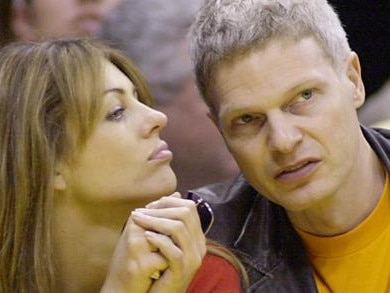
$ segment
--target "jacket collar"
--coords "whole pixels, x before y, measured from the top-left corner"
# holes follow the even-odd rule
[[[259,280],[263,292],[275,292],[276,288],[284,289],[293,288],[290,292],[317,292],[310,264],[305,252],[301,241],[291,224],[283,208],[271,202],[253,189],[241,174],[231,185],[223,184],[217,184],[201,188],[194,191],[207,200],[213,208],[215,213],[215,223],[208,236],[236,250],[245,264],[252,279]],[[362,133],[388,171],[390,171],[390,130],[378,129],[373,129],[361,126]]]

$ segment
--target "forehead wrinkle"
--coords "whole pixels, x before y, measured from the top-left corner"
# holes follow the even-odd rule
[[[255,61],[250,59],[251,56],[235,64],[226,64],[220,67],[217,74],[215,89],[220,102],[219,108],[224,111],[229,111],[233,110],[236,99],[241,109],[241,105],[245,104],[246,98],[256,96],[264,102],[263,106],[266,108],[266,103],[283,102],[293,94],[296,94],[299,90],[303,90],[305,86],[325,86],[327,78],[326,72],[318,71],[317,66],[313,67],[310,63],[294,58],[287,60],[289,62],[282,62],[275,67],[271,67],[272,70],[265,73],[254,67],[253,70],[248,70],[256,64],[256,59],[263,57],[254,55]],[[248,71],[254,73],[254,77],[247,79],[241,79],[240,76],[248,75]],[[229,101],[229,105],[223,105],[224,96]],[[327,61],[322,58],[317,64],[323,64]],[[327,63],[329,70],[334,69]],[[270,79],[266,77],[273,77]]]

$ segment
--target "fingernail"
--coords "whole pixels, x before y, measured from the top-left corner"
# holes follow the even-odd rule
[[[153,238],[153,233],[149,231],[145,231],[144,236],[145,234],[145,237],[149,238]]]
[[[154,208],[157,204],[157,202],[155,201],[153,202],[152,202],[146,205],[145,207],[148,208]]]
[[[134,211],[131,212],[131,216],[134,218],[141,218],[145,215],[141,213],[134,210]]]
[[[146,238],[153,238],[157,235],[159,234],[151,231],[145,231],[144,235],[145,235]]]

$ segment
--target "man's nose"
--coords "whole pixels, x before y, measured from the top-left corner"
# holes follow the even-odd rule
[[[286,154],[292,152],[296,146],[302,141],[303,135],[301,129],[294,123],[294,119],[290,113],[282,111],[277,111],[277,112],[270,114],[267,118],[269,129],[268,143],[269,147],[272,152],[277,152]]]

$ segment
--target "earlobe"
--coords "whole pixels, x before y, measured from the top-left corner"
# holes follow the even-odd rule
[[[218,127],[217,119],[216,119],[215,115],[214,115],[210,112],[208,112],[207,115],[208,117],[213,123],[215,125]]]
[[[208,117],[213,123],[217,128],[220,133],[221,133],[219,120],[218,120],[217,116],[210,112],[208,112],[207,115]]]
[[[54,190],[58,191],[62,191],[66,190],[67,186],[66,181],[62,173],[63,172],[57,171],[56,172],[54,176]]]
[[[351,52],[348,62],[348,67],[347,71],[348,79],[352,82],[354,89],[353,102],[356,108],[356,109],[363,105],[365,98],[365,91],[364,84],[362,79],[361,72],[360,62],[358,56],[355,52]]]

